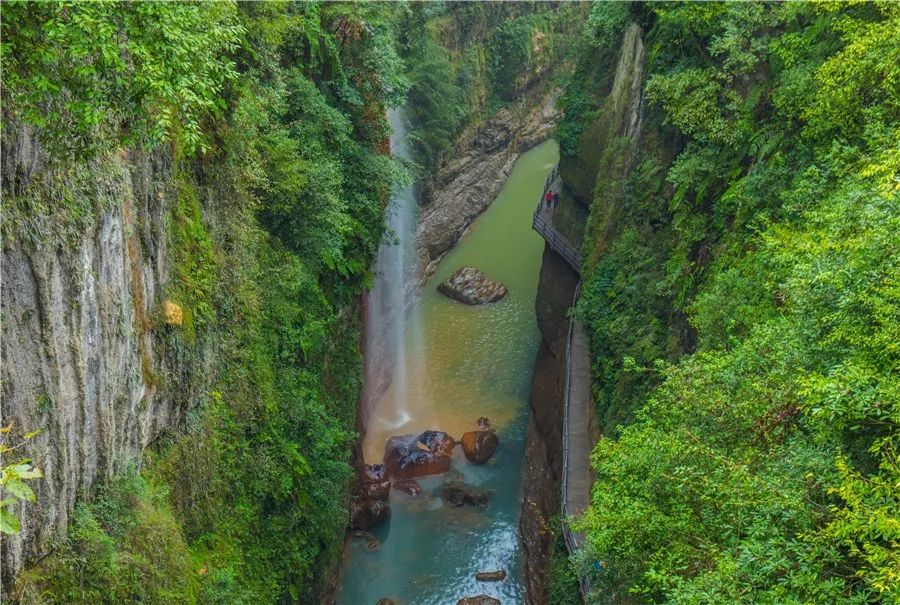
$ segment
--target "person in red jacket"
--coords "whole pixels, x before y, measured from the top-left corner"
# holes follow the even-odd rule
[[[546,208],[550,208],[552,200],[553,200],[553,196],[552,191],[548,190],[545,195],[544,200],[545,198]]]

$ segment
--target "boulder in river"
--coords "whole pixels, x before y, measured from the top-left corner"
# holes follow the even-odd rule
[[[445,473],[450,467],[452,450],[455,446],[455,440],[446,433],[439,431],[425,431],[418,436],[408,435],[391,437],[386,444],[384,460],[390,477],[396,480],[403,481],[423,476]]]
[[[438,291],[455,300],[471,305],[475,305],[494,302],[503,298],[509,292],[503,284],[490,279],[480,271],[472,267],[462,267],[438,286]]]
[[[396,605],[395,601],[391,599],[387,598],[382,598],[377,601],[376,605]]]
[[[421,486],[416,480],[406,480],[402,481],[398,481],[393,484],[393,488],[406,493],[413,497],[418,497],[421,492]]]
[[[495,598],[485,595],[464,597],[457,602],[457,605],[501,605],[501,601]]]
[[[387,470],[384,464],[377,464],[373,465],[365,464],[363,467],[361,481],[368,483],[379,483],[388,479]]]
[[[443,486],[441,494],[443,501],[453,506],[460,507],[465,505],[480,506],[484,506],[488,503],[489,497],[487,492],[459,481],[454,480],[448,482]]]
[[[481,581],[503,581],[507,576],[507,572],[504,570],[496,570],[498,571],[484,572],[480,572],[475,574],[476,580]]]
[[[390,516],[390,507],[386,502],[379,500],[357,500],[351,507],[351,529],[368,531],[377,525],[387,520]]]
[[[389,497],[389,492],[391,488],[391,480],[374,483],[363,483],[359,485],[357,492],[357,498],[361,500],[376,500],[387,501]]]
[[[493,429],[472,431],[463,434],[461,440],[462,445],[465,455],[470,462],[477,464],[483,464],[492,456],[498,447],[499,441],[497,434]]]

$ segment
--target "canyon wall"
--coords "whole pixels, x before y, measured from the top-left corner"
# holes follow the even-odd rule
[[[166,327],[161,302],[171,269],[165,226],[173,197],[171,161],[165,155],[123,151],[93,161],[83,172],[45,172],[47,159],[28,127],[19,127],[3,139],[4,191],[22,194],[33,179],[60,192],[69,187],[87,206],[87,218],[77,221],[59,209],[41,218],[36,214],[4,217],[16,223],[18,232],[5,239],[2,254],[2,391],[4,424],[13,422],[13,436],[39,429],[40,433],[28,442],[27,453],[45,477],[34,484],[36,503],[15,505],[22,527],[20,535],[4,536],[3,571],[6,578],[14,576],[28,557],[41,557],[64,533],[77,500],[89,494],[94,483],[112,478],[130,464],[139,465],[142,450],[168,428],[182,421],[203,390],[206,365],[213,358],[212,339],[202,338],[199,352],[188,361],[174,342],[163,337]]]
[[[520,155],[550,137],[560,114],[554,105],[559,92],[551,88],[542,89],[536,84],[534,89],[523,94],[521,101],[501,109],[485,123],[468,129],[458,139],[454,155],[437,172],[431,194],[422,209],[417,235],[417,248],[419,253],[421,272],[421,283],[435,271],[440,262],[467,230],[469,226],[497,197]]]
[[[566,349],[569,321],[567,317],[579,276],[557,253],[545,245],[535,305],[538,326],[542,336],[534,368],[530,401],[531,411],[526,442],[524,470],[524,499],[520,522],[520,530],[525,566],[526,598],[529,605],[540,605],[548,602],[548,566],[558,528],[552,526],[553,520],[559,513],[563,455],[562,438],[566,369]]]

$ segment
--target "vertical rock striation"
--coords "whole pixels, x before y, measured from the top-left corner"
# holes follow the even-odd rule
[[[14,423],[13,436],[40,429],[24,451],[45,474],[34,486],[37,502],[15,506],[23,526],[19,536],[4,536],[2,570],[5,581],[13,578],[26,561],[46,554],[54,540],[63,537],[77,499],[88,495],[95,482],[109,479],[130,464],[139,464],[141,451],[167,429],[183,419],[198,390],[191,385],[204,374],[194,361],[188,370],[181,354],[159,333],[166,328],[159,307],[169,271],[165,218],[170,199],[171,167],[166,157],[122,152],[93,162],[87,175],[45,166],[45,157],[28,128],[10,129],[4,135],[4,191],[21,193],[34,182],[56,193],[66,190],[81,198],[67,203],[87,204],[91,218],[66,231],[64,222],[71,219],[63,210],[50,212],[49,224],[32,225],[27,214],[11,219],[22,231],[4,234],[2,260],[2,423]]]
[[[535,605],[547,603],[549,561],[557,528],[551,527],[553,517],[559,513],[563,455],[562,438],[568,322],[567,312],[579,277],[557,253],[545,245],[535,305],[538,326],[542,336],[533,372],[531,400],[532,410],[526,440],[524,471],[524,501],[520,522],[520,532],[524,554],[527,603]]]

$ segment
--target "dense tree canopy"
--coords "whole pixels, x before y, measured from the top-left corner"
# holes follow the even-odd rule
[[[597,476],[591,509],[582,523],[590,538],[584,564],[601,560],[603,571],[592,573],[597,602],[752,603],[891,603],[900,601],[900,348],[900,213],[898,209],[900,10],[892,3],[656,3],[633,7],[629,16],[645,26],[648,55],[646,94],[651,104],[634,162],[618,199],[598,186],[590,220],[604,220],[603,209],[614,203],[617,212],[611,238],[586,240],[585,257],[593,258],[578,311],[593,331],[595,393],[607,433],[592,456]],[[620,27],[621,6],[596,5],[586,35],[593,47],[606,48]],[[586,69],[569,86],[570,107],[561,131],[580,133],[578,107],[591,109]]]

